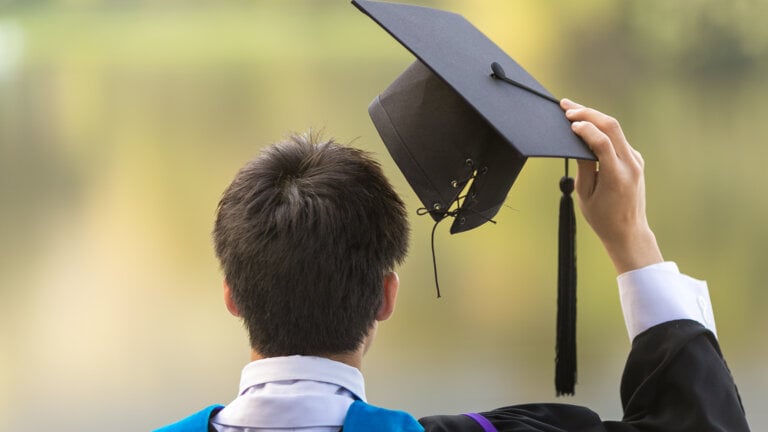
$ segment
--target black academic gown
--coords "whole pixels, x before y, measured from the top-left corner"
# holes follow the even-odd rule
[[[741,400],[729,370],[724,360],[717,341],[711,332],[696,321],[680,320],[658,325],[637,336],[633,342],[623,375],[620,392],[624,413],[622,421],[605,421],[588,408],[563,404],[531,404],[511,406],[481,413],[499,432],[652,432],[740,432],[749,430]],[[443,415],[426,417],[419,420],[427,432],[446,432],[455,431],[482,432],[490,430],[466,415]]]

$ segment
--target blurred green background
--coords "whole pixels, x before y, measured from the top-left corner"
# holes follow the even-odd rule
[[[241,367],[249,360],[246,333],[222,305],[220,272],[212,251],[210,233],[218,197],[239,167],[262,147],[290,132],[313,128],[376,153],[409,206],[414,228],[409,262],[400,269],[402,285],[398,309],[393,319],[383,324],[365,364],[369,401],[416,414],[464,412],[533,401],[554,401],[553,378],[557,209],[562,162],[554,160],[530,160],[494,224],[455,237],[441,224],[436,241],[443,299],[435,299],[429,238],[432,222],[414,213],[420,205],[388,155],[366,114],[367,104],[413,60],[410,54],[346,1],[256,1],[0,0],[0,415],[0,430],[133,431],[155,428],[212,402],[226,403],[236,395]],[[692,276],[708,280],[722,344],[754,430],[767,429],[768,362],[768,297],[763,274],[768,256],[768,195],[765,191],[768,77],[768,3],[762,0],[608,1],[501,0],[413,2],[462,13],[556,94],[594,106],[619,118],[630,141],[646,157],[649,218],[666,256]],[[624,329],[612,266],[585,222],[579,216],[579,380],[576,397],[556,400],[589,406],[606,418],[620,418],[618,385],[629,342]]]

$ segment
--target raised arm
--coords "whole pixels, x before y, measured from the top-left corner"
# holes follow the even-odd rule
[[[575,132],[589,145],[600,162],[580,161],[576,187],[582,213],[603,243],[619,275],[618,281],[622,307],[632,346],[623,374],[620,394],[624,413],[621,421],[603,421],[596,413],[585,407],[562,404],[537,404],[513,405],[477,414],[428,417],[420,420],[427,432],[576,430],[594,432],[677,431],[686,432],[748,432],[749,428],[734,381],[720,352],[706,283],[681,274],[674,263],[664,261],[646,217],[645,206],[644,162],[640,154],[629,145],[618,122],[609,116],[564,99],[561,104]]]
[[[644,161],[639,153],[629,145],[618,122],[607,115],[564,99],[561,104],[575,132],[590,146],[600,162],[580,161],[576,187],[582,213],[603,243],[617,271],[621,301],[628,332],[633,344],[622,379],[621,394],[624,416],[622,422],[604,422],[605,430],[749,431],[745,416],[732,376],[723,359],[715,334],[715,324],[706,283],[681,274],[673,263],[664,263],[654,235],[648,224],[645,207]]]

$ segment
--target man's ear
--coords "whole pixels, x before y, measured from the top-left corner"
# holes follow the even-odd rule
[[[225,278],[223,282],[224,294],[224,301],[226,306],[228,310],[232,315],[236,317],[240,317],[240,313],[238,308],[233,299],[231,289]]]
[[[388,273],[384,276],[383,287],[383,300],[380,308],[376,315],[375,319],[378,321],[383,321],[389,318],[394,312],[399,284],[399,278],[397,273],[393,271]]]

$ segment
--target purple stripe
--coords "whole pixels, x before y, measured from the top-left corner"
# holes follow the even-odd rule
[[[463,415],[470,417],[475,421],[483,428],[484,432],[499,432],[492,423],[487,419],[481,415],[476,413],[467,413]]]

